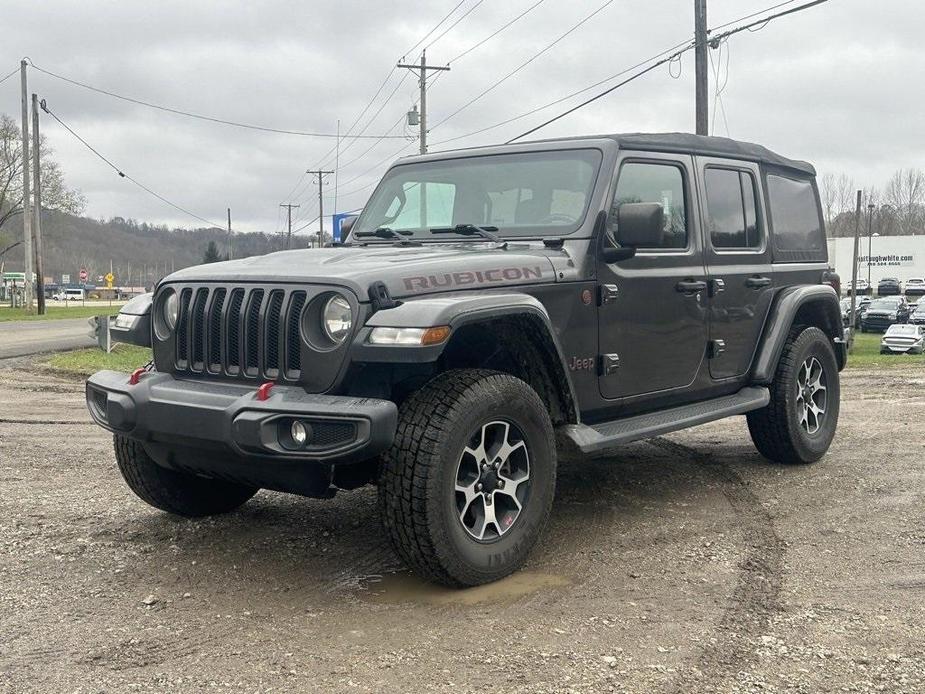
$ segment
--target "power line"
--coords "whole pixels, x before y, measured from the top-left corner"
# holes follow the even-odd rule
[[[613,80],[669,53],[675,56],[677,50],[691,43],[688,39],[662,51],[648,58],[596,82],[557,99],[502,121],[465,134],[452,137],[434,143],[434,145],[440,145],[466,138],[492,130],[532,115],[584,93]]]
[[[441,120],[430,129],[433,130],[471,106],[535,60],[547,52],[615,1],[607,0],[601,5],[557,38],[512,71],[492,84],[475,97],[468,100],[455,111]]]
[[[40,67],[30,61],[29,64],[32,68],[52,77],[82,88],[131,103],[162,111],[195,119],[258,131],[307,137],[328,138],[338,138],[336,134],[283,129],[244,123],[185,111],[126,96],[81,82],[50,71]],[[385,137],[380,135],[357,136],[371,139]]]
[[[465,0],[460,0],[445,16],[412,47],[402,55],[402,60],[412,53],[429,38],[431,34],[435,32],[438,28],[464,4]]]
[[[44,98],[41,102],[41,108],[87,148],[110,167],[121,177],[126,179],[151,195],[177,210],[191,217],[214,227],[224,229],[223,225],[217,224],[190,211],[176,204],[143,184],[128,174],[124,173],[119,166],[115,164],[91,145],[48,108]]]
[[[474,5],[473,5],[440,34],[426,45],[424,50],[431,47],[448,33],[484,2],[484,0],[477,0]]]
[[[464,51],[448,62],[449,65],[460,59],[478,48],[501,33],[544,2],[546,0],[539,0],[511,20],[489,35],[469,48]]]
[[[535,127],[505,142],[510,143],[522,138],[560,119],[609,94],[619,88],[650,72],[659,66],[674,59],[695,46],[693,43],[672,55],[658,61],[627,79],[613,86]],[[716,45],[725,40],[730,36],[755,26],[766,24],[775,19],[827,2],[829,0],[813,0],[813,1],[761,19],[756,21],[710,37],[710,45]]]
[[[8,79],[20,72],[20,68],[18,67],[15,69],[0,80],[0,85]]]
[[[760,25],[765,25],[774,20],[827,2],[829,0],[813,0],[813,1],[763,18],[754,22],[744,25],[722,33],[710,36],[709,43],[716,46],[719,42],[735,34],[745,30],[749,30],[753,27]]]
[[[785,2],[781,2],[772,6],[757,11],[750,14],[713,27],[711,31],[715,31],[751,18],[793,3],[798,0],[786,0]]]

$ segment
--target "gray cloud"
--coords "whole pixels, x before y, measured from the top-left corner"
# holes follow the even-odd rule
[[[4,22],[9,29],[0,48],[0,75],[10,71],[25,54],[40,66],[112,91],[186,110],[267,126],[325,132],[348,128],[394,64],[456,1],[444,0],[429,7],[357,0],[336,3],[274,2],[244,3],[195,2],[119,3],[85,0],[79,3],[5,3]],[[845,171],[862,185],[879,185],[899,166],[925,166],[925,140],[919,133],[925,98],[918,86],[925,71],[925,53],[919,47],[925,5],[917,0],[888,0],[875,7],[860,0],[835,0],[729,39],[729,80],[723,99],[731,136],[760,142],[790,156],[812,160],[821,171]],[[195,213],[220,223],[229,205],[241,230],[274,230],[279,222],[278,209],[306,167],[315,166],[334,143],[330,141],[256,132],[178,117],[82,90],[32,70],[30,85],[61,117],[132,176]],[[575,33],[497,89],[430,133],[434,143],[504,120],[604,78],[688,37],[693,29],[691,0],[617,0]],[[510,29],[454,64],[430,91],[431,122],[435,124],[517,66],[601,4],[603,0],[547,1]],[[664,67],[538,133],[537,137],[597,132],[690,130],[693,123],[693,54],[687,53],[678,80]],[[185,226],[197,224],[119,178],[46,117],[43,126],[71,183],[85,191],[91,216],[118,215]],[[429,60],[438,64],[454,58],[536,0],[486,0],[428,51]],[[403,147],[403,141],[390,140],[375,144],[362,140],[346,146],[341,192],[364,189],[338,201],[340,209],[361,205],[384,166],[359,176]],[[409,75],[367,133],[384,133],[416,99],[415,80]],[[716,25],[774,4],[772,0],[710,0],[710,25]],[[466,146],[504,141],[575,101],[451,145]],[[296,192],[300,221],[316,215],[315,190],[306,179]],[[19,117],[18,81],[14,78],[0,86],[0,110]],[[404,73],[396,71],[383,94],[389,93]],[[716,134],[727,134],[721,115],[716,117]]]

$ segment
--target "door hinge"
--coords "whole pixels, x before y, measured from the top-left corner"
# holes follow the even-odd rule
[[[610,354],[603,354],[600,358],[600,370],[602,375],[609,375],[614,373],[619,369],[620,363],[619,355],[615,353]]]
[[[709,293],[711,297],[714,297],[725,290],[725,284],[724,280],[719,278],[714,278],[716,279],[711,279],[709,285],[710,289]]]
[[[619,297],[619,290],[617,285],[613,284],[603,284],[599,286],[599,305],[603,305],[614,302]]]
[[[708,357],[712,359],[718,357],[725,352],[726,348],[724,340],[718,339],[713,339],[708,344]]]

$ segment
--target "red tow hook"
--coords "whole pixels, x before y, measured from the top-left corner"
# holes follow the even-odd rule
[[[137,385],[142,375],[146,373],[146,368],[138,368],[131,373],[129,381],[129,385]]]
[[[257,390],[256,396],[258,401],[266,401],[270,397],[270,393],[272,388],[275,384],[272,382],[264,382]]]

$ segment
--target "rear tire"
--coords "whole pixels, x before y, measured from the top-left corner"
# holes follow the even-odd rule
[[[773,461],[786,464],[804,464],[814,462],[826,453],[835,434],[839,411],[840,394],[839,375],[833,347],[827,335],[821,329],[794,327],[791,332],[780,358],[770,390],[771,398],[767,407],[747,413],[748,428],[755,446],[763,456]]]
[[[215,479],[207,478],[165,468],[150,458],[140,443],[119,435],[114,435],[114,446],[118,467],[129,488],[141,499],[153,507],[172,514],[188,517],[200,517],[227,513],[239,507],[256,494],[258,488]]]
[[[556,451],[552,424],[545,405],[536,392],[523,381],[506,374],[484,370],[453,370],[437,376],[402,404],[394,444],[383,457],[379,489],[379,505],[384,526],[398,555],[416,572],[429,581],[455,587],[472,586],[498,580],[519,568],[540,536],[549,515],[555,491]]]

